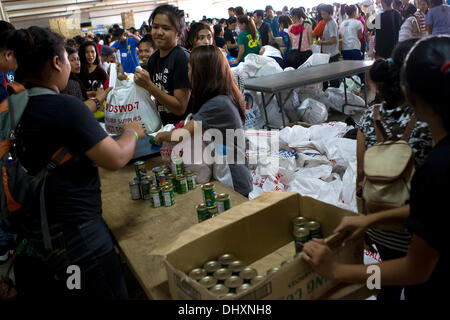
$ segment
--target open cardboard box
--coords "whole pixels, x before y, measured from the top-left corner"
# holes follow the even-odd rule
[[[263,194],[257,198],[239,205],[216,217],[193,226],[180,234],[168,244],[155,250],[152,254],[164,256],[170,291],[173,299],[221,299],[187,276],[190,270],[200,267],[207,261],[215,259],[225,253],[233,253],[236,258],[257,269],[259,274],[266,274],[267,270],[273,267],[280,267],[280,263],[287,260],[292,261],[284,264],[280,271],[269,276],[262,282],[235,297],[234,299],[256,300],[263,299],[276,300],[280,299],[305,300],[318,299],[330,293],[332,289],[344,284],[324,279],[311,269],[301,256],[294,259],[295,249],[292,233],[292,220],[299,215],[321,223],[322,232],[338,261],[350,264],[363,264],[363,240],[359,239],[349,243],[344,247],[340,246],[339,238],[331,234],[344,216],[354,215],[354,213],[296,193],[274,191]],[[354,290],[360,289],[360,286],[353,286]]]

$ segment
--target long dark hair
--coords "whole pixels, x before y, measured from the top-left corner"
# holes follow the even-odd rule
[[[195,42],[198,38],[198,35],[201,30],[208,30],[211,34],[213,37],[210,27],[203,23],[196,23],[192,24],[190,29],[188,33],[188,37],[186,45],[186,47],[189,51],[190,50],[194,47],[195,43]]]
[[[256,41],[257,39],[257,31],[256,26],[253,20],[253,18],[250,18],[244,15],[245,16],[241,16],[238,18],[238,22],[241,24],[245,24],[245,30],[251,34],[253,40]]]
[[[15,80],[22,83],[28,78],[41,78],[43,70],[45,67],[47,61],[57,56],[63,60],[65,51],[64,46],[64,39],[58,35],[52,32],[36,26],[29,27],[31,28],[17,30],[12,33],[8,39],[7,47],[14,51],[15,57],[17,61],[18,67],[15,73]]]
[[[450,100],[450,68],[447,64],[450,60],[450,36],[436,36],[420,39],[407,55],[401,74],[401,82],[405,87],[407,92],[412,92],[427,102],[434,111],[443,118],[443,125],[447,132],[450,133],[450,109],[448,105]]]
[[[229,97],[238,110],[243,123],[245,122],[245,116],[244,101],[241,93],[236,84],[228,62],[220,49],[212,45],[196,47],[191,53],[189,61],[191,68],[191,82],[193,101],[193,113],[198,112],[203,104],[215,97],[221,95],[225,95]]]
[[[401,89],[400,80],[400,72],[407,54],[417,41],[417,38],[412,38],[399,43],[397,45],[394,49],[390,59],[380,59],[375,61],[371,68],[369,73],[371,80],[375,82],[381,97],[386,103],[386,108],[392,108],[400,102],[404,100],[404,96]]]
[[[88,64],[86,58],[86,50],[88,46],[93,46],[96,53],[96,57],[93,64],[98,66],[99,64],[100,66],[99,54],[97,44],[93,41],[85,41],[80,47],[79,51],[79,55],[81,64],[81,72],[84,73],[88,73]]]

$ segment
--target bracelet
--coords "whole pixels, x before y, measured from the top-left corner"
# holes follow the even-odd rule
[[[136,137],[136,141],[140,140],[139,139],[138,133],[134,130],[130,129],[128,129],[123,132],[129,132],[134,133],[134,134]]]

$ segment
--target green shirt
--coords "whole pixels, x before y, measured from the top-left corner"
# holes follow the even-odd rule
[[[245,30],[238,35],[238,45],[244,45],[245,49],[244,54],[241,60],[243,62],[245,61],[245,57],[250,53],[259,54],[259,53],[261,49],[261,40],[259,31],[257,31],[257,37],[256,41],[254,41],[251,34],[246,30]]]

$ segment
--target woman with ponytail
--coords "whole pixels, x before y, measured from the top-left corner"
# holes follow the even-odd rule
[[[44,199],[52,246],[52,250],[48,250],[49,245],[42,240],[40,199],[36,199],[26,216],[20,221],[19,240],[23,249],[17,256],[14,267],[18,299],[29,300],[43,299],[50,301],[65,299],[127,299],[127,291],[119,257],[115,250],[109,231],[102,219],[102,207],[98,166],[111,170],[117,170],[125,166],[132,158],[137,140],[146,136],[142,127],[137,121],[125,125],[123,134],[117,142],[107,135],[95,119],[92,113],[80,99],[60,93],[67,85],[71,70],[63,39],[51,32],[37,26],[15,31],[9,40],[8,47],[14,51],[18,66],[15,78],[24,85],[29,95],[28,103],[17,128],[14,144],[15,154],[30,175],[34,176],[49,164],[51,157],[62,147],[68,149],[72,157],[52,171],[45,181]],[[71,265],[79,266],[82,289],[70,291],[66,283],[70,275],[66,272]]]
[[[417,169],[411,183],[410,202],[406,211],[396,209],[359,217],[346,217],[335,231],[347,235],[348,239],[359,237],[370,225],[393,223],[403,221],[411,236],[405,256],[388,261],[382,258],[383,263],[378,265],[379,280],[383,288],[389,286],[405,286],[405,300],[430,301],[443,301],[446,297],[445,293],[448,287],[447,272],[450,268],[448,256],[449,252],[447,245],[448,226],[450,222],[446,209],[448,205],[448,195],[450,188],[450,90],[450,36],[438,36],[425,38],[417,42],[407,54],[401,67],[400,86],[405,98],[420,122],[428,124],[432,134],[433,146],[422,166]],[[366,283],[374,272],[365,265],[344,265],[336,262],[330,250],[322,240],[315,241],[306,244],[303,250],[303,256],[317,272],[326,278],[349,283]]]
[[[255,25],[253,18],[249,18],[249,17],[245,15],[238,18],[238,25],[241,32],[238,36],[238,41],[239,51],[237,59],[230,61],[231,65],[237,64],[245,61],[246,56],[251,53],[256,54],[260,54],[262,46],[260,34]]]

